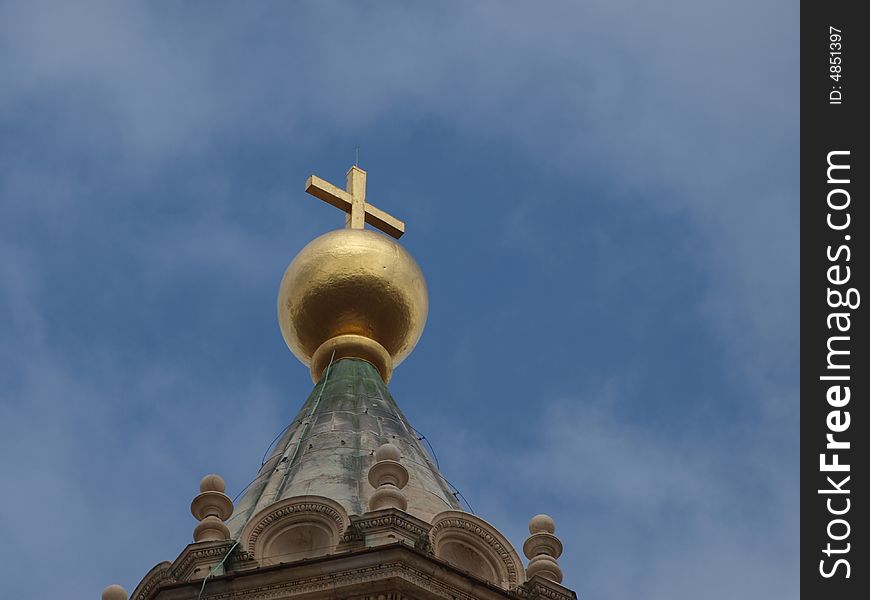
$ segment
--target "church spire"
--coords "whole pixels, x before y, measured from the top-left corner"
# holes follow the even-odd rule
[[[428,296],[424,277],[413,257],[394,239],[364,228],[365,221],[397,238],[404,230],[404,223],[366,202],[366,172],[354,165],[347,173],[347,190],[342,190],[313,175],[307,179],[305,191],[347,212],[346,228],[328,232],[306,245],[287,267],[278,294],[278,322],[289,349],[309,368],[316,386],[237,505],[228,525],[235,538],[254,514],[277,501],[307,494],[318,494],[335,500],[350,514],[365,514],[375,490],[366,474],[375,461],[376,449],[388,443],[400,452],[410,476],[405,493],[408,513],[427,521],[441,511],[459,509],[456,498],[386,387],[394,369],[413,349],[423,332],[428,310]]]
[[[285,342],[298,359],[310,368],[315,387],[237,503],[225,496],[223,480],[213,474],[203,479],[190,509],[199,521],[193,540],[174,562],[158,563],[132,593],[133,600],[172,600],[184,597],[253,599],[305,597],[310,600],[378,594],[388,598],[436,597],[472,600],[519,600],[543,597],[553,600],[576,600],[576,595],[560,585],[562,573],[556,560],[562,551],[551,519],[543,515],[533,518],[524,550],[530,560],[528,572],[510,541],[484,519],[462,511],[451,487],[420,443],[422,439],[406,419],[387,388],[393,369],[412,352],[425,326],[428,309],[427,288],[421,272],[411,255],[395,241],[404,231],[404,223],[366,202],[366,173],[354,165],[349,171],[344,191],[312,175],[306,184],[306,191],[347,213],[346,228],[321,235],[303,248],[286,269],[278,294],[278,319]],[[124,590],[116,586],[107,588],[103,599],[125,600]],[[366,222],[392,237],[364,229]]]

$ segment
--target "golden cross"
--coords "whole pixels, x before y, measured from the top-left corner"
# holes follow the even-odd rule
[[[404,222],[397,219],[366,202],[366,171],[352,165],[347,174],[345,191],[312,174],[307,180],[305,188],[306,192],[347,213],[346,218],[346,227],[354,229],[364,229],[364,223],[368,223],[374,227],[398,239],[402,236],[405,230]]]

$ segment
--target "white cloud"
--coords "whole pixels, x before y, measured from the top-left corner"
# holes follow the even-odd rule
[[[789,459],[775,456],[782,449],[759,434],[738,443],[702,433],[716,424],[687,431],[687,436],[662,436],[660,431],[628,422],[618,415],[618,386],[612,386],[597,400],[589,398],[542,403],[541,419],[526,426],[530,443],[496,440],[496,446],[478,436],[454,436],[438,431],[431,435],[451,442],[437,446],[446,475],[459,481],[478,513],[504,530],[518,549],[527,535],[525,520],[540,511],[553,515],[565,549],[560,561],[568,585],[582,597],[604,600],[638,597],[657,599],[684,597],[764,599],[797,596],[798,504],[796,491],[797,471]]]

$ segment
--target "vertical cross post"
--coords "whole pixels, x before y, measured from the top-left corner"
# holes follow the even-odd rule
[[[356,166],[352,166],[348,171],[346,175],[346,189],[350,194],[352,198],[352,202],[351,211],[346,214],[345,224],[347,228],[358,229],[363,229],[365,221],[366,172]]]

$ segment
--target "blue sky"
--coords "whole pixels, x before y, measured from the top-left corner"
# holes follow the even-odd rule
[[[268,443],[296,412],[312,387],[308,373],[285,348],[275,318],[276,291],[285,267],[306,241],[343,223],[342,214],[301,191],[310,172],[340,184],[358,145],[372,203],[407,222],[404,244],[419,261],[430,287],[430,316],[418,349],[397,371],[390,388],[411,421],[432,442],[445,475],[478,512],[521,547],[531,515],[550,513],[564,542],[565,583],[586,600],[645,598],[791,598],[798,594],[798,5],[793,2],[621,1],[617,2],[273,3],[0,3],[0,474],[0,570],[7,595],[18,598],[95,598],[109,582],[132,589],[156,562],[174,559],[191,538],[195,522],[187,510],[203,473],[219,472],[233,495],[253,477]]]

